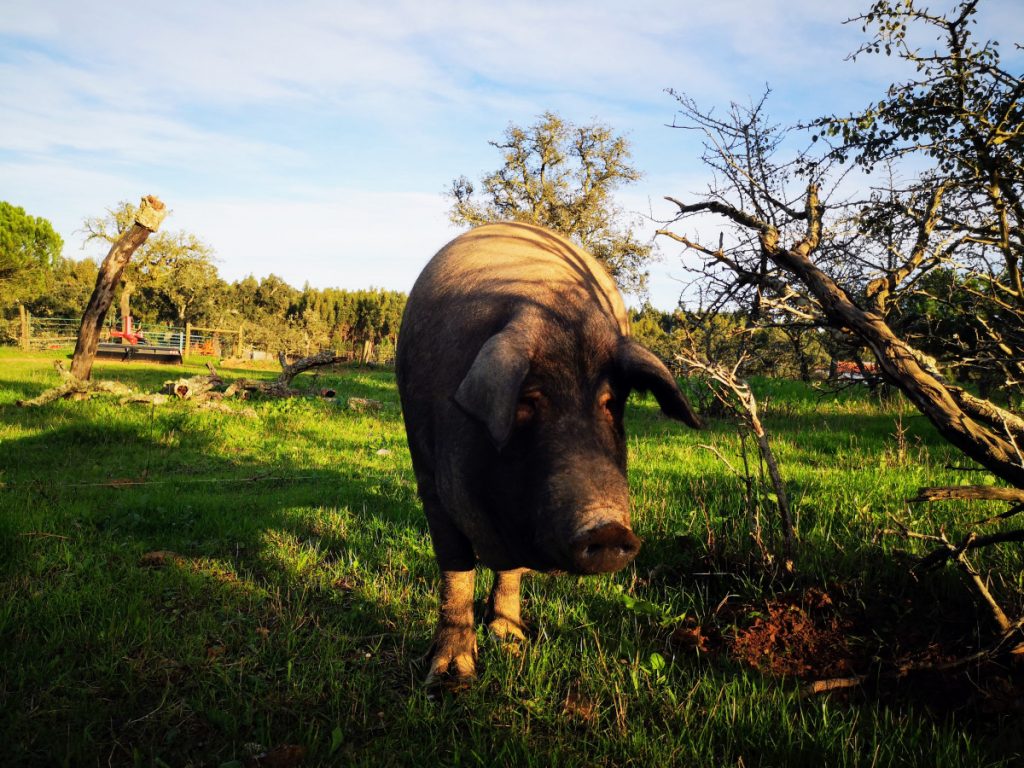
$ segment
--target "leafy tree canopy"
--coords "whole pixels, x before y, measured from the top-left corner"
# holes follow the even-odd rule
[[[27,287],[38,282],[60,262],[64,243],[47,219],[26,214],[25,209],[0,200],[0,295],[5,301],[18,300]]]
[[[451,201],[450,218],[454,224],[476,226],[490,222],[511,220],[541,224],[568,236],[603,262],[622,289],[643,294],[647,278],[644,268],[651,257],[651,246],[638,240],[633,225],[615,203],[612,193],[619,187],[637,181],[642,175],[632,166],[629,145],[624,137],[615,135],[609,126],[598,124],[578,126],[548,111],[536,123],[524,128],[510,123],[502,140],[489,142],[503,154],[501,168],[481,178],[480,191],[465,175],[455,179],[447,194]]]

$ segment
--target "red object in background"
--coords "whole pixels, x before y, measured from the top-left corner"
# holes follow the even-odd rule
[[[123,329],[119,331],[115,330],[110,330],[110,337],[117,339],[122,339],[131,345],[137,345],[140,341],[145,342],[144,332],[140,329],[136,332],[133,327],[132,316],[128,316],[123,319]]]
[[[837,361],[835,367],[837,378],[860,379],[864,378],[864,373],[875,375],[880,371],[876,363],[868,362],[863,362],[863,373],[856,361]]]

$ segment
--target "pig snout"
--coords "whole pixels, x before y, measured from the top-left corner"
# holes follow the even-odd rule
[[[572,539],[570,545],[570,555],[574,571],[583,574],[592,574],[614,572],[620,570],[633,560],[639,551],[642,542],[634,534],[630,528],[618,522],[604,522],[581,532]]]

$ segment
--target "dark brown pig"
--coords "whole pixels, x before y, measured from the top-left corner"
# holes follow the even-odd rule
[[[588,574],[617,571],[632,561],[641,546],[630,525],[623,409],[630,390],[652,391],[665,414],[694,426],[701,424],[664,364],[628,336],[628,317],[615,285],[599,262],[559,235],[531,224],[504,223],[481,226],[451,241],[428,263],[411,291],[403,319],[397,353],[397,377],[414,469],[442,577],[440,617],[432,648],[429,682],[450,675],[460,680],[474,676],[476,647],[472,601],[476,562],[496,572],[486,617],[492,634],[505,639],[524,638],[519,602],[519,578],[526,568]]]

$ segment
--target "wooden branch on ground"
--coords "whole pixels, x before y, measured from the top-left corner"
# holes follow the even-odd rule
[[[938,548],[919,560],[912,571],[933,569],[951,560],[956,566],[969,580],[978,594],[989,608],[1002,633],[1001,643],[1005,643],[1010,635],[1019,633],[1024,623],[1024,618],[1014,622],[1010,620],[989,589],[984,579],[967,557],[968,551],[1000,543],[1024,541],[1024,530],[1020,529],[983,535],[973,532],[956,544],[950,541],[944,533],[937,535],[918,534],[907,529],[904,525],[897,523],[900,534],[907,538],[913,538],[941,544]]]
[[[35,398],[17,401],[18,407],[31,407],[43,405],[62,398],[81,399],[87,399],[94,394],[103,393],[121,396],[129,396],[135,393],[130,387],[118,382],[81,380],[65,370],[61,361],[57,359],[54,363],[55,369],[61,377],[62,381],[59,385],[44,392]]]
[[[1010,531],[1005,531],[984,535],[971,534],[958,545],[954,545],[940,537],[927,537],[931,541],[944,541],[943,546],[935,550],[921,560],[916,567],[920,569],[929,569],[937,566],[952,558],[958,557],[960,553],[1001,543],[1016,542],[1024,541],[1024,530],[1015,529]]]
[[[859,687],[872,680],[886,680],[893,682],[914,674],[953,672],[990,661],[1002,662],[1007,660],[1020,661],[1024,653],[1024,645],[1019,636],[1024,620],[1020,620],[1004,634],[990,647],[969,655],[939,664],[902,664],[897,668],[874,675],[859,675],[841,678],[817,680],[801,686],[798,697],[802,699],[832,691]]]
[[[907,500],[912,503],[966,499],[977,500],[988,500],[1005,501],[1015,503],[1024,503],[1024,490],[1013,488],[990,486],[954,486],[952,487],[935,487],[919,489],[917,497]]]
[[[343,363],[347,358],[335,355],[333,350],[324,350],[314,355],[303,358],[290,364],[287,363],[283,352],[278,356],[282,366],[282,371],[276,382],[281,386],[290,386],[292,379],[301,373],[316,367],[320,367]]]
[[[291,397],[301,393],[290,386],[295,376],[314,368],[345,362],[345,358],[335,355],[333,351],[327,350],[289,364],[281,353],[282,373],[273,381],[238,379],[225,388],[225,381],[211,364],[207,364],[209,373],[168,381],[160,393],[140,393],[118,382],[83,380],[66,371],[60,361],[55,361],[55,367],[62,379],[61,384],[33,399],[18,401],[19,406],[26,407],[42,405],[64,397],[84,399],[96,394],[103,393],[121,396],[121,403],[146,403],[160,406],[170,397],[196,401],[211,409],[229,411],[233,410],[219,403],[222,398],[237,396],[246,397],[252,392],[271,397]],[[368,407],[375,401],[365,401],[362,405]],[[375,403],[378,410],[381,404]]]
[[[867,675],[859,675],[843,678],[837,678],[813,681],[801,687],[798,697],[802,699],[832,691],[860,687],[869,679]]]
[[[300,393],[291,387],[292,380],[298,375],[310,369],[347,362],[345,357],[335,355],[332,350],[324,350],[314,355],[306,357],[289,364],[283,352],[279,353],[279,361],[282,367],[282,373],[274,380],[269,382],[265,381],[246,379],[241,379],[234,382],[228,387],[224,394],[228,397],[240,394],[245,398],[252,391],[266,396],[279,397],[290,397]]]

